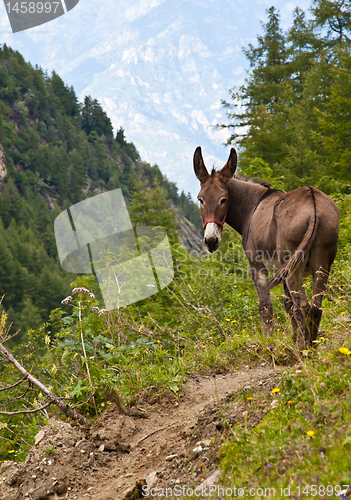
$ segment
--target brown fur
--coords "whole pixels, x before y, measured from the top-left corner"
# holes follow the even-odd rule
[[[331,199],[316,188],[302,187],[289,192],[271,189],[268,184],[255,182],[241,177],[233,177],[237,166],[237,156],[233,147],[226,165],[218,172],[213,170],[209,176],[203,161],[200,146],[194,153],[194,171],[201,183],[201,188],[198,198],[202,201],[201,212],[204,221],[209,219],[222,220],[226,215],[226,222],[242,236],[242,243],[250,264],[251,275],[258,294],[259,308],[264,330],[271,331],[273,324],[273,308],[269,290],[282,282],[284,287],[284,306],[290,317],[297,345],[300,350],[307,344],[311,345],[317,338],[322,312],[321,306],[331,267],[337,252],[339,221],[339,210]],[[313,294],[311,304],[307,300],[303,284],[303,276],[313,275]],[[211,252],[216,250],[219,242],[208,239],[206,243]],[[269,268],[275,272],[273,279],[268,281]]]

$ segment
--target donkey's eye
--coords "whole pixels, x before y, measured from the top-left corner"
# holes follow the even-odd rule
[[[203,203],[203,199],[199,198],[198,201],[199,201],[202,206],[204,202]]]
[[[227,201],[224,197],[222,200],[221,198],[220,205],[226,204],[224,203]]]

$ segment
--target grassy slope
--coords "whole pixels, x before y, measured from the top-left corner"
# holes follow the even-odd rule
[[[301,497],[314,496],[304,486],[313,484],[330,486],[328,490],[318,489],[318,498],[330,497],[331,488],[350,483],[349,458],[351,444],[350,409],[351,358],[339,351],[341,347],[351,348],[350,332],[351,326],[349,246],[343,242],[333,269],[324,306],[322,324],[323,334],[316,347],[297,354],[291,339],[291,331],[278,288],[273,291],[277,332],[271,337],[263,336],[259,320],[256,293],[252,284],[247,278],[247,266],[238,239],[231,232],[230,237],[235,242],[222,245],[222,252],[205,260],[191,259],[181,248],[174,251],[178,272],[171,288],[142,302],[118,312],[114,311],[102,319],[87,313],[92,304],[87,302],[85,331],[87,349],[94,347],[89,363],[95,389],[95,397],[101,410],[110,400],[114,390],[124,402],[132,402],[137,392],[147,386],[153,385],[161,392],[166,386],[176,394],[187,373],[195,371],[205,372],[229,370],[249,364],[269,363],[285,368],[276,394],[266,392],[259,387],[238,395],[238,400],[246,402],[248,423],[252,411],[260,406],[266,415],[258,425],[232,427],[232,440],[223,444],[221,451],[221,465],[227,487],[276,488],[276,498],[283,497],[279,489],[291,487],[291,495],[301,493]],[[83,367],[68,358],[67,348],[74,351],[75,359],[79,350],[79,337],[74,341],[77,313],[61,322],[60,340],[50,347],[45,358],[46,371],[51,368],[50,380],[57,393],[67,396],[85,412],[90,407],[82,403],[90,389]],[[44,346],[44,336],[49,329],[36,331],[36,339]],[[18,458],[23,457],[24,448],[20,439],[16,441]],[[69,380],[73,372],[82,382]],[[96,336],[89,337],[89,331],[96,329]]]

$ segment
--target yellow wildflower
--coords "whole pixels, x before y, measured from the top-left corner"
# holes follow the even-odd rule
[[[280,389],[278,388],[274,388],[272,391],[273,394],[280,392]]]
[[[343,354],[349,354],[347,355],[351,354],[351,352],[348,348],[344,347],[340,347],[342,348],[339,348],[339,352]]]
[[[313,438],[315,433],[314,431],[310,430],[311,431],[306,431],[306,433],[309,437]]]

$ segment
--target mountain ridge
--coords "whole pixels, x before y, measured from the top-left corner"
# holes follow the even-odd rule
[[[0,198],[0,235],[2,242],[0,250],[0,279],[1,293],[5,294],[3,305],[16,329],[36,328],[47,318],[50,311],[59,305],[68,292],[75,275],[69,275],[62,270],[58,261],[53,226],[54,220],[61,210],[86,198],[104,191],[121,188],[128,204],[133,202],[136,190],[135,180],[141,178],[144,186],[152,190],[158,188],[164,197],[164,212],[168,212],[172,220],[172,205],[200,227],[199,209],[184,192],[178,194],[178,187],[161,173],[158,167],[141,160],[140,155],[133,143],[127,141],[121,127],[114,136],[111,121],[96,99],[86,97],[83,103],[79,103],[73,88],[66,85],[56,72],[49,76],[39,68],[34,68],[24,61],[20,53],[4,45],[0,49],[0,180],[2,184]],[[173,241],[177,241],[177,235],[172,236],[176,222],[169,229]]]

